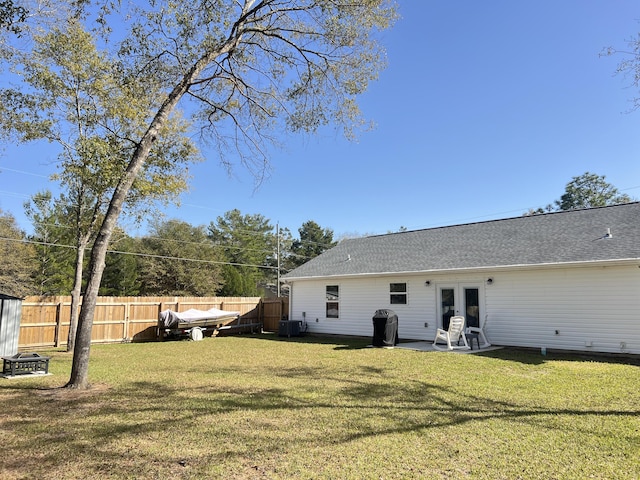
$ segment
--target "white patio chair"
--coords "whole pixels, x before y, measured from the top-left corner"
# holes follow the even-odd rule
[[[436,334],[433,344],[434,349],[445,351],[449,350],[460,349],[470,350],[464,331],[465,318],[461,316],[451,316],[448,330],[445,330],[438,328]],[[446,341],[447,346],[445,347],[437,345],[438,340]],[[463,340],[464,345],[462,346],[458,345],[459,340]]]
[[[491,344],[486,337],[482,328],[476,327],[467,327],[466,332],[469,333],[473,333],[478,334],[479,337],[482,343],[482,345],[478,347],[480,348],[486,348],[491,346]]]

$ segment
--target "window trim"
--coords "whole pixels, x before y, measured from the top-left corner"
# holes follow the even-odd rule
[[[328,285],[328,283],[325,287],[325,318],[330,319],[340,319],[340,284],[334,284]],[[334,310],[335,309],[337,313],[334,315],[329,313],[330,307],[329,309],[330,304]],[[335,293],[329,291],[330,288],[335,288]],[[330,298],[329,299],[330,295],[335,295],[335,298]]]
[[[407,282],[389,282],[389,301],[390,305],[408,305],[408,289]],[[400,300],[404,299],[404,301]]]

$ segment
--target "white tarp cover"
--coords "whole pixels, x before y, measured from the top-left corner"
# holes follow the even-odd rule
[[[240,312],[226,311],[214,308],[205,311],[204,310],[190,309],[184,312],[176,312],[168,310],[159,313],[159,319],[165,328],[173,328],[177,327],[179,323],[191,323],[206,320],[214,320],[229,317],[236,317],[240,315]]]

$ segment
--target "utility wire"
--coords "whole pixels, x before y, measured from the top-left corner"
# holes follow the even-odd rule
[[[247,252],[257,252],[267,254],[273,254],[274,252],[269,249],[249,248],[240,246],[228,245],[214,242],[208,239],[200,242],[153,236],[144,236],[137,239],[140,240],[159,240],[165,242],[172,242],[181,245],[191,245],[202,246]],[[64,225],[41,223],[36,222],[35,224],[38,225],[66,229],[73,229],[73,227]],[[311,257],[294,253],[287,253],[288,256],[305,259],[311,259]],[[111,243],[116,243],[120,240],[127,238],[134,238],[126,236],[115,240]],[[325,246],[324,244],[317,244]]]
[[[463,222],[467,223],[485,218],[491,218],[499,215],[503,215],[526,212],[537,207],[528,207],[524,208],[516,209],[472,217],[468,217],[448,222],[447,225],[454,225]],[[49,178],[45,175],[4,167],[0,167],[0,171],[4,170],[22,174],[44,178]],[[419,225],[406,227],[410,230],[418,230],[436,227],[442,225],[441,223],[436,224],[430,223]],[[12,192],[0,190],[0,194],[16,197],[29,198],[32,196],[16,192]],[[325,244],[306,240],[296,240],[303,243],[322,246],[326,246]],[[201,209],[212,210],[208,207],[194,204],[185,204],[183,205]],[[639,189],[640,185],[617,189],[620,191],[626,191]],[[237,230],[236,231],[249,234],[260,235],[262,233],[249,230]],[[390,232],[385,232],[372,235],[382,235]],[[66,229],[71,227],[57,225]],[[241,247],[224,247],[227,248],[243,248]],[[151,237],[142,237],[146,239]],[[209,223],[214,223],[214,220]]]
[[[208,239],[202,242],[194,242],[186,240],[182,240],[153,236],[145,235],[137,239],[144,240],[160,240],[165,242],[170,241],[178,244],[191,245],[201,245],[219,248],[248,252],[273,253],[273,251],[268,249],[250,248],[232,245],[227,245],[223,243],[216,243]],[[75,228],[68,225],[54,224],[42,222],[35,222],[32,224],[44,227],[51,227],[71,230]],[[299,240],[301,243],[317,245],[326,247],[327,245],[322,243],[309,241]],[[308,259],[313,258],[308,256],[290,253],[288,255],[299,258]],[[246,231],[256,235],[264,235],[259,232],[251,231]]]
[[[247,264],[234,262],[230,262],[207,260],[163,255],[121,251],[108,249],[107,253],[121,254],[142,257],[186,261],[200,263],[224,265],[241,266],[276,270],[278,268],[273,266]],[[15,239],[7,237],[0,237],[0,240],[9,241],[27,244],[32,244],[44,246],[64,248],[77,250],[77,246],[75,246],[30,240],[22,239]]]

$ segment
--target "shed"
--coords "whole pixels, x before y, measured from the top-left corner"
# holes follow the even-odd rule
[[[22,299],[14,297],[8,295],[0,294],[0,356],[9,356],[18,353],[18,345],[20,324],[22,305]]]

